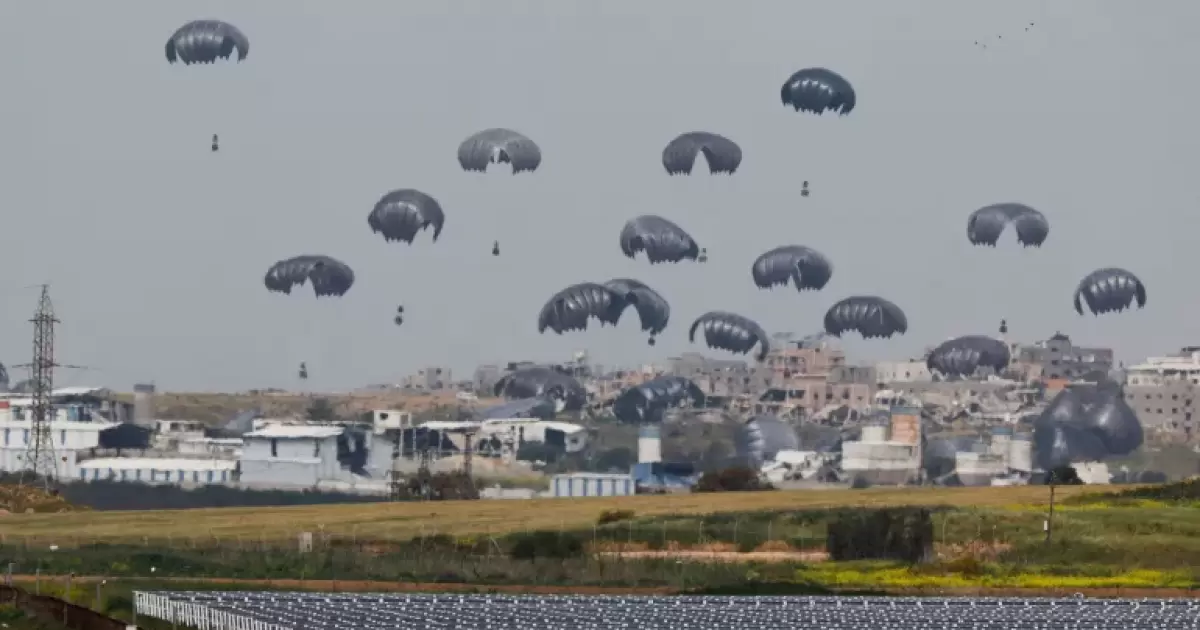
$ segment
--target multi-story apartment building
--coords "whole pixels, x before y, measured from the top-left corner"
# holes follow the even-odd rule
[[[1017,345],[1013,353],[1011,368],[1025,380],[1083,380],[1096,381],[1107,377],[1113,367],[1113,351],[1108,348],[1087,348],[1074,346],[1069,337],[1060,331],[1048,339],[1031,345]]]
[[[1149,357],[1143,363],[1126,368],[1125,397],[1146,429],[1174,434],[1185,439],[1192,439],[1195,434],[1195,424],[1193,418],[1197,396],[1200,391],[1200,347],[1184,347],[1178,354],[1162,357]]]

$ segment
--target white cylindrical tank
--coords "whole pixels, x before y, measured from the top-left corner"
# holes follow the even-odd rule
[[[1030,436],[1026,435],[1016,435],[1009,444],[1008,468],[1022,472],[1028,472],[1032,471],[1032,441]]]
[[[661,448],[661,430],[659,425],[644,425],[639,428],[638,447],[638,463],[658,463],[662,461]]]
[[[888,427],[881,425],[867,425],[862,427],[860,441],[866,443],[882,443],[887,441],[887,433]]]

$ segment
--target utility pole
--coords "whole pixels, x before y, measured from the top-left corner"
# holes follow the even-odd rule
[[[31,373],[31,389],[30,428],[20,481],[24,483],[26,473],[30,473],[35,481],[40,477],[44,486],[48,487],[52,479],[56,476],[57,466],[53,445],[51,425],[55,415],[52,403],[54,369],[57,365],[54,355],[55,325],[60,322],[55,316],[48,285],[42,285],[38,307],[31,321],[34,325],[33,350],[32,362],[28,365]]]

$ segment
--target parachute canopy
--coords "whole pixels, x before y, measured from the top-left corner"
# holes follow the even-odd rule
[[[661,162],[669,175],[691,174],[698,155],[704,154],[711,174],[734,174],[742,162],[742,150],[736,143],[722,136],[707,132],[688,132],[677,137],[664,148]]]
[[[1088,274],[1077,286],[1074,296],[1074,307],[1077,313],[1083,314],[1082,302],[1085,302],[1093,314],[1098,315],[1111,312],[1120,312],[1132,307],[1135,302],[1138,308],[1144,307],[1147,298],[1145,286],[1139,278],[1127,270],[1116,268],[1102,268]]]
[[[1141,446],[1144,440],[1144,431],[1135,413],[1125,402],[1121,387],[1113,383],[1102,383],[1094,387],[1069,387],[1060,392],[1035,421],[1034,442],[1038,466],[1046,470],[1076,462],[1103,460],[1110,457],[1127,455]]]
[[[780,451],[792,451],[800,449],[800,441],[796,432],[791,426],[777,417],[768,415],[756,415],[741,426],[735,437],[735,448],[740,460],[753,467],[759,467],[765,462],[772,461]]]
[[[667,326],[670,315],[670,306],[663,296],[640,281],[626,278],[619,278],[608,281],[603,285],[622,297],[627,306],[633,306],[637,311],[640,321],[642,330],[652,335],[656,335],[662,332]]]
[[[770,351],[769,340],[765,331],[757,322],[738,314],[720,311],[709,311],[695,320],[689,330],[689,341],[694,343],[697,329],[703,329],[706,345],[711,348],[724,350],[739,354],[746,354],[757,345],[761,348],[756,359],[762,362]]]
[[[824,319],[826,333],[839,337],[846,331],[857,331],[865,338],[884,338],[907,332],[907,318],[900,308],[888,300],[875,296],[851,296],[836,303],[827,312]]]
[[[686,377],[668,375],[655,378],[638,385],[625,389],[614,400],[612,409],[615,417],[622,422],[639,424],[648,423],[661,423],[666,410],[686,404],[690,404],[697,407],[702,406],[705,396],[702,390]]]
[[[556,401],[556,406],[562,411],[577,411],[587,403],[587,393],[583,386],[573,377],[553,368],[544,366],[530,366],[518,369],[500,378],[493,387],[494,394],[510,400],[521,400],[535,398],[544,398]]]
[[[264,284],[269,291],[290,294],[294,287],[309,281],[317,297],[328,296],[342,296],[350,289],[354,282],[354,272],[348,265],[331,257],[320,255],[302,255],[277,262],[268,269],[264,279]]]
[[[548,328],[559,334],[569,331],[586,331],[588,320],[594,318],[603,324],[617,324],[627,304],[622,295],[603,285],[588,282],[572,285],[554,294],[543,306],[538,317],[538,330],[543,333]]]
[[[655,215],[642,215],[629,220],[622,229],[620,235],[620,247],[627,257],[634,258],[638,252],[645,252],[646,257],[651,264],[666,262],[679,262],[686,259],[696,261],[701,251],[694,239],[678,225],[662,217]]]
[[[411,244],[418,233],[428,227],[433,226],[432,240],[436,242],[443,228],[445,216],[440,204],[430,195],[414,189],[400,189],[385,194],[376,204],[368,216],[368,224],[373,232],[382,234],[386,241],[401,241]]]
[[[832,265],[824,255],[808,247],[797,245],[787,245],[772,249],[759,256],[752,265],[752,276],[756,285],[761,288],[768,288],[787,284],[790,279],[797,291],[822,289],[828,282],[832,274]]]
[[[457,156],[461,166],[465,171],[485,172],[490,164],[497,163],[510,164],[514,175],[525,171],[532,172],[538,168],[542,159],[541,151],[537,144],[526,136],[518,132],[501,128],[492,128],[477,133],[470,136],[459,145]]]
[[[981,367],[989,367],[998,372],[1006,368],[1010,360],[1010,351],[1007,344],[1000,340],[980,335],[969,335],[955,338],[944,342],[933,349],[926,360],[927,367],[932,371],[948,376],[971,376]]]
[[[1019,243],[1026,247],[1040,247],[1048,236],[1049,225],[1044,215],[1035,209],[1020,203],[1001,203],[987,206],[974,211],[968,218],[967,233],[969,241],[975,245],[995,246],[1005,227],[1010,223],[1014,225]]]
[[[228,23],[216,20],[198,20],[187,23],[174,32],[166,43],[165,50],[166,57],[169,63],[181,62],[187,65],[198,63],[213,63],[219,59],[228,59],[236,51],[239,63],[248,56],[249,46],[249,38],[236,27]]]
[[[856,93],[850,82],[836,72],[823,68],[807,68],[795,72],[784,83],[781,89],[781,101],[786,106],[791,106],[797,111],[819,114],[830,111],[843,115],[849,114],[854,109],[856,102]]]

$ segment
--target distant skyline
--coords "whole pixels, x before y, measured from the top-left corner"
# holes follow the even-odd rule
[[[1193,60],[1200,58],[1200,3],[1162,0],[1153,9],[1122,0],[836,2],[673,0],[411,1],[215,0],[198,10],[184,2],[67,0],[0,4],[6,98],[0,100],[4,278],[0,283],[0,362],[28,363],[37,283],[48,282],[60,317],[58,361],[95,368],[59,374],[58,382],[128,388],[135,382],[156,382],[162,391],[297,387],[296,367],[307,361],[313,390],[399,381],[424,365],[447,365],[464,378],[480,363],[560,360],[581,349],[605,365],[657,362],[685,351],[733,357],[686,341],[690,321],[709,309],[731,310],[756,319],[769,331],[817,332],[826,308],[849,294],[877,294],[901,305],[910,320],[907,335],[879,342],[850,337],[841,343],[854,360],[901,359],[957,334],[994,334],[1004,318],[1014,339],[1037,341],[1061,330],[1080,345],[1110,346],[1126,364],[1200,341],[1194,263],[1200,164]],[[630,312],[620,326],[566,335],[537,334],[536,312],[551,294],[570,283],[636,277],[661,292],[672,304],[672,323],[651,348]],[[411,245],[388,243],[367,228],[366,215],[380,195],[397,188],[417,188],[438,198],[448,219],[437,244],[424,232]],[[622,257],[616,237],[627,218],[659,213],[683,225],[709,253],[706,264],[654,265]],[[167,64],[163,44],[182,23],[205,17],[237,24],[252,40],[248,60],[199,68]],[[454,157],[459,141],[487,127],[512,127],[538,142],[545,158],[535,174],[463,173]],[[354,267],[357,283],[344,298],[316,300],[307,286],[287,297],[265,291],[262,274],[278,259],[305,253],[333,255]],[[833,278],[820,293],[756,289],[748,269],[759,252],[791,243],[813,246],[833,261]],[[668,177],[659,163],[662,147],[680,132],[717,132],[741,144],[745,158],[735,176]],[[1045,213],[1052,227],[1044,248],[1023,250],[1009,231],[995,249],[970,246],[964,233],[969,212],[1004,200],[1026,203]],[[832,68],[854,83],[859,102],[850,116],[811,116],[782,106],[778,88],[793,71],[814,65]],[[1075,315],[1070,303],[1075,284],[1104,265],[1128,268],[1146,282],[1146,309],[1099,317]],[[406,306],[404,326],[391,323],[398,304]],[[220,134],[221,152],[208,151],[213,133]]]

